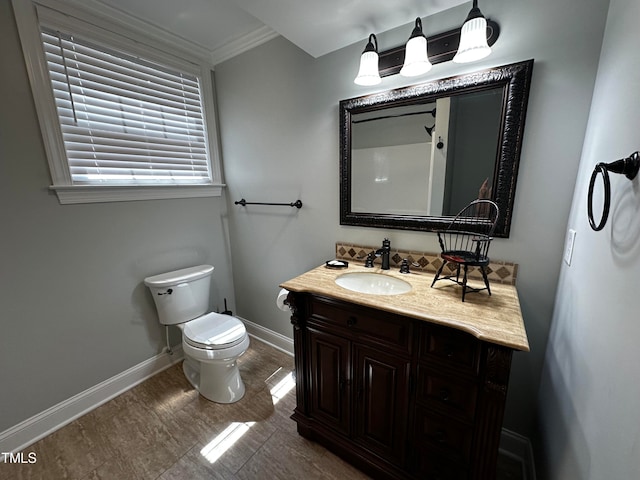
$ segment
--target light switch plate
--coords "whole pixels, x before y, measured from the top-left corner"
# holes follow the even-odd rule
[[[570,266],[571,264],[572,257],[576,235],[576,231],[572,229],[568,229],[564,252],[564,260],[566,264]]]

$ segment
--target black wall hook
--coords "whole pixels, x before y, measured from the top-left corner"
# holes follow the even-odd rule
[[[640,155],[637,150],[628,157],[609,163],[600,162],[596,166],[591,176],[588,193],[587,206],[588,217],[591,228],[595,231],[599,231],[603,229],[606,224],[608,218],[610,207],[610,182],[608,172],[620,174],[624,174],[629,180],[633,180],[637,175],[640,168]],[[602,174],[604,191],[604,201],[603,210],[600,222],[596,224],[593,217],[593,194],[595,182],[598,174]]]
[[[430,137],[432,137],[436,126],[435,124],[431,127],[424,126],[425,129]]]

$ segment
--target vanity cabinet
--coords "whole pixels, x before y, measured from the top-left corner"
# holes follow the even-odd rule
[[[309,302],[306,326],[308,374],[308,416],[344,435],[355,443],[391,462],[404,462],[405,452],[403,446],[406,433],[406,412],[408,408],[408,384],[411,364],[410,351],[411,322],[401,318],[390,318],[374,310],[354,308],[349,305],[342,305],[328,299],[312,297]]]
[[[465,332],[413,318],[306,292],[291,292],[288,298],[294,327],[297,403],[293,418],[301,435],[320,443],[375,478],[396,479],[488,480],[494,478],[512,352],[510,348],[482,341]]]

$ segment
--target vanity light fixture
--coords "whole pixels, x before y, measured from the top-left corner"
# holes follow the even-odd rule
[[[362,54],[360,62],[360,68],[354,82],[359,85],[368,86],[380,84],[382,77],[398,74],[407,77],[417,76],[428,72],[432,65],[451,60],[457,63],[466,63],[482,59],[491,53],[490,46],[494,44],[499,35],[499,27],[497,23],[484,17],[477,5],[479,1],[473,0],[473,6],[462,27],[451,30],[426,38],[422,30],[422,20],[418,17],[415,22],[415,26],[409,39],[405,45],[390,49],[379,53],[377,39],[374,33],[370,35],[367,45]]]
[[[487,42],[487,22],[477,5],[479,1],[473,0],[473,6],[466,19],[461,29],[461,35],[457,53],[452,60],[456,63],[467,63],[479,60],[486,57],[492,52]]]
[[[381,80],[379,72],[379,60],[377,39],[375,34],[370,34],[368,42],[361,56],[359,72],[353,83],[364,86],[370,86],[379,84]]]
[[[431,70],[432,66],[429,60],[427,50],[427,39],[423,33],[421,20],[418,16],[415,21],[415,26],[405,48],[405,58],[403,66],[399,74],[405,77],[412,77],[424,74]]]

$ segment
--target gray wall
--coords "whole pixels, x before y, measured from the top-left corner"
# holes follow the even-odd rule
[[[640,396],[640,352],[638,345],[640,326],[637,302],[640,282],[640,176],[631,181],[620,175],[611,174],[611,212],[606,227],[600,232],[592,231],[587,221],[586,200],[591,172],[596,164],[622,158],[640,149],[640,99],[637,92],[640,81],[640,66],[636,60],[640,34],[635,24],[640,16],[640,4],[635,0],[612,0],[608,18],[592,105],[568,225],[577,232],[571,266],[562,265],[539,396],[542,435],[539,452],[542,465],[539,478],[585,480],[640,478],[640,412],[637,407]],[[596,223],[602,210],[602,182],[598,179],[598,190],[594,203]]]
[[[292,201],[300,197],[305,206],[300,210],[271,207],[230,207],[229,216],[237,304],[240,315],[282,334],[292,336],[288,314],[274,307],[278,284],[333,257],[336,240],[378,245],[386,235],[397,248],[438,251],[434,234],[339,226],[338,196],[338,101],[344,99],[409,84],[399,76],[384,80],[380,87],[364,88],[352,84],[365,41],[314,60],[281,37],[215,67],[221,122],[222,143],[229,200]],[[532,352],[515,354],[504,426],[529,437],[534,431],[537,392],[552,314],[572,193],[582,147],[609,0],[515,2],[508,0],[484,1],[482,12],[500,23],[501,33],[492,55],[479,63],[463,66],[451,63],[436,65],[424,80],[535,58],[535,64],[510,238],[496,240],[492,247],[492,257],[519,263],[518,288]],[[423,23],[426,31],[436,33],[457,26],[467,15],[468,4],[428,18]],[[408,25],[377,36],[381,50],[403,44],[412,27]]]
[[[144,276],[200,263],[210,263],[215,266],[211,307],[222,309],[224,296],[234,305],[226,215],[225,198],[166,200],[77,205],[60,205],[55,194],[47,190],[51,181],[10,1],[2,0],[0,4],[0,393],[0,432],[161,352],[164,345],[164,330],[159,326],[151,297],[142,283]],[[173,335],[174,344],[180,337]]]

